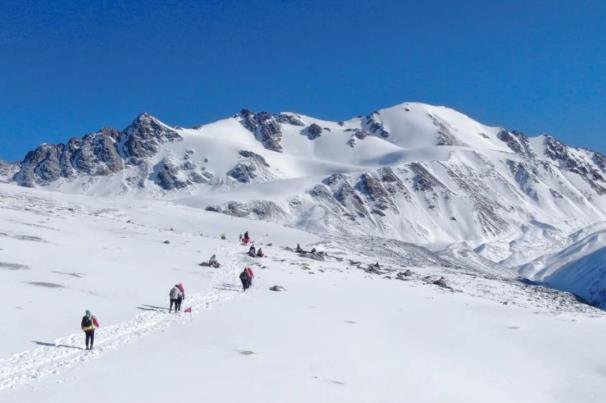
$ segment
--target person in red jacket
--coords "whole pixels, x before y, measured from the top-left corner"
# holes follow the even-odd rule
[[[180,293],[178,297],[177,297],[175,309],[176,312],[180,312],[181,310],[181,306],[182,302],[185,298],[185,292],[184,287],[182,283],[180,283],[175,286],[180,290]]]
[[[242,283],[243,289],[245,291],[252,285],[252,281],[254,276],[254,274],[251,268],[250,267],[246,267],[243,272],[241,272],[240,276],[239,276]]]
[[[92,314],[90,310],[86,310],[85,315],[82,319],[81,323],[81,327],[85,334],[85,340],[86,350],[93,350],[95,328],[99,328],[99,323],[96,317]]]

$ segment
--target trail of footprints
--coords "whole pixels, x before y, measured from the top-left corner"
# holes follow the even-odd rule
[[[47,375],[58,374],[70,368],[100,357],[109,351],[117,349],[137,339],[153,332],[161,331],[175,324],[188,320],[187,315],[169,315],[159,310],[148,310],[139,314],[131,320],[119,324],[101,328],[97,331],[95,349],[91,351],[82,351],[82,333],[74,334],[55,340],[54,344],[39,343],[39,347],[16,354],[6,359],[0,359],[0,390],[11,388],[30,383]],[[220,286],[237,280],[238,260],[233,252],[225,248],[228,261],[219,269],[215,270],[211,285],[211,291],[205,295],[189,295],[187,301],[187,307],[191,306],[194,313],[210,309],[217,304],[228,300],[238,295],[233,289]]]

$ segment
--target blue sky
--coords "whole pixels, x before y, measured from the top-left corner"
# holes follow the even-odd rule
[[[107,126],[122,128],[144,110],[173,125],[191,126],[228,116],[245,107],[255,110],[294,111],[335,120],[363,114],[404,101],[418,101],[450,106],[488,124],[503,126],[533,134],[548,132],[567,142],[606,151],[606,2],[598,1],[199,1],[24,1],[0,1],[0,158],[17,161],[25,152],[43,142],[57,142]]]

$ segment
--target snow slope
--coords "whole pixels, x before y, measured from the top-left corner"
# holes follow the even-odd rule
[[[528,277],[548,284],[556,288],[576,293],[590,302],[606,308],[606,273],[605,269],[606,257],[606,229],[603,224],[591,226],[571,235],[567,247],[555,253],[545,255],[521,267],[521,272]]]
[[[0,252],[0,291],[7,302],[0,307],[3,319],[0,357],[0,400],[8,402],[78,402],[137,401],[159,402],[178,397],[180,401],[251,402],[399,402],[403,399],[424,402],[460,401],[465,402],[601,402],[606,396],[603,386],[606,356],[592,346],[606,329],[603,313],[579,302],[571,295],[518,282],[514,279],[461,266],[419,246],[382,238],[319,236],[269,223],[216,214],[161,200],[113,200],[0,185],[0,218],[2,225]],[[101,321],[94,352],[83,352],[79,321],[85,308],[91,308]],[[184,282],[192,315],[170,315],[165,312],[168,289],[176,282]],[[250,259],[236,239],[246,229],[270,257]],[[253,288],[245,294],[240,291],[237,276],[246,263],[253,266],[256,276]],[[327,252],[324,260],[309,259],[288,248],[297,244]],[[197,265],[214,252],[223,264],[219,270]],[[276,284],[287,290],[275,293],[267,288]],[[371,266],[379,258],[380,267]]]

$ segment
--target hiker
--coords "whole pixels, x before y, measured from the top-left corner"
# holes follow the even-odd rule
[[[298,242],[295,250],[296,253],[301,253],[306,252],[301,248],[299,243]]]
[[[85,334],[85,342],[86,350],[93,350],[95,328],[99,328],[99,324],[97,318],[92,314],[90,310],[86,310],[81,322],[81,327]]]
[[[252,284],[252,280],[254,276],[252,269],[250,267],[246,267],[240,274],[240,279],[242,283],[243,289],[245,292]]]
[[[256,256],[261,258],[264,257],[264,254],[261,248],[259,248],[256,254]]]
[[[220,267],[220,263],[217,261],[216,256],[214,253],[209,260],[208,265],[210,267],[216,268]]]
[[[242,238],[242,243],[246,245],[247,244],[250,242],[250,239],[248,231],[247,230],[244,234],[244,236]]]
[[[180,312],[181,310],[181,306],[182,302],[185,298],[185,292],[184,287],[181,282],[175,286],[179,289],[180,293],[177,298],[176,305],[176,312]]]
[[[169,313],[171,313],[174,305],[175,311],[176,313],[178,310],[178,301],[181,296],[182,296],[182,292],[178,286],[178,284],[171,288],[169,295],[170,300]]]
[[[256,250],[253,244],[249,249],[248,254],[251,257],[255,257],[256,255]]]

